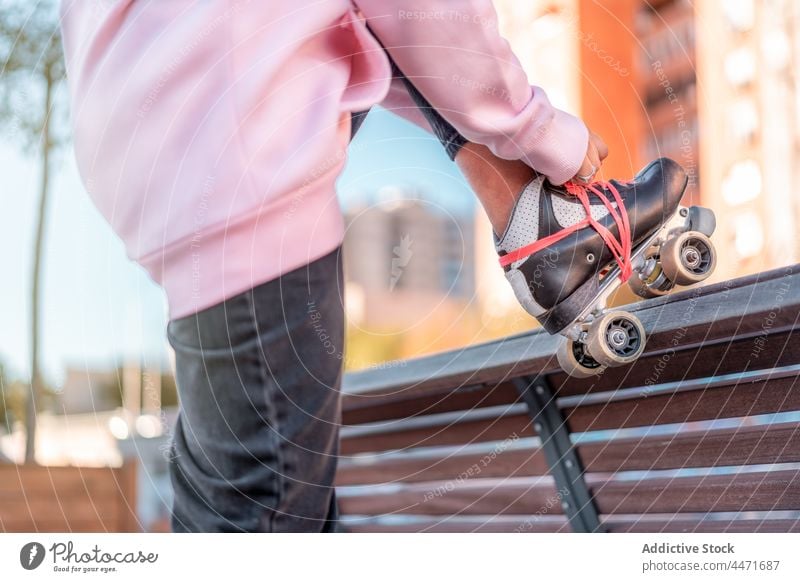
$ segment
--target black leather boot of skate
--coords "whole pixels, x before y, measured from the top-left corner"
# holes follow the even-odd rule
[[[500,263],[522,306],[552,334],[561,334],[566,338],[558,352],[559,363],[571,376],[586,377],[600,373],[607,366],[618,366],[634,362],[644,350],[645,330],[636,315],[620,310],[605,311],[606,298],[621,284],[627,282],[636,294],[643,297],[663,295],[678,285],[691,285],[710,277],[716,263],[715,250],[709,238],[716,227],[713,212],[701,207],[684,208],[679,205],[687,184],[686,172],[675,161],[663,158],[650,163],[629,182],[616,181],[585,183],[571,182],[563,186],[553,186],[540,176],[528,184],[517,201],[506,230],[496,241]]]

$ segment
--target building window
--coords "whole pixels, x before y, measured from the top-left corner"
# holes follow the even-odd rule
[[[732,165],[722,184],[722,192],[724,200],[731,205],[740,205],[755,199],[760,195],[762,187],[762,174],[760,166],[755,160],[750,159],[737,162]]]

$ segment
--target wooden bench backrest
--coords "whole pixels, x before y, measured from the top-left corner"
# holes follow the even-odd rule
[[[800,329],[800,267],[791,267],[632,305],[650,334],[645,355],[633,366],[611,369],[596,379],[574,380],[558,369],[554,354],[558,340],[538,331],[457,351],[409,361],[405,365],[351,374],[345,380],[341,460],[337,478],[340,507],[348,528],[354,531],[571,531],[561,508],[567,494],[556,487],[529,409],[519,394],[519,379],[548,383],[585,471],[584,480],[604,528],[609,531],[800,531]]]

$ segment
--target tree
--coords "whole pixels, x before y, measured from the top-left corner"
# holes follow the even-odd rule
[[[4,430],[9,431],[11,422],[9,418],[10,410],[9,402],[7,402],[8,397],[7,395],[9,384],[5,371],[5,368],[2,362],[0,362],[0,431]]]
[[[9,431],[10,425],[11,424],[9,416],[10,416],[9,404],[7,401],[7,388],[9,383],[5,373],[5,369],[2,362],[0,362],[0,436],[5,431]],[[3,454],[2,450],[0,450],[0,464],[6,463],[10,460]]]
[[[37,401],[44,391],[40,362],[40,295],[43,247],[50,180],[51,157],[57,144],[54,113],[62,108],[61,100],[57,98],[57,90],[65,76],[58,17],[58,8],[56,0],[41,0],[31,3],[18,0],[0,0],[0,60],[3,64],[0,74],[0,121],[11,129],[11,136],[19,141],[27,152],[38,157],[40,176],[39,191],[33,249],[30,296],[31,313],[30,320],[31,339],[30,352],[30,388],[27,395],[25,419],[26,435],[25,462],[34,462]]]
[[[0,432],[4,431],[11,432],[16,421],[24,418],[25,400],[25,395],[28,389],[27,384],[17,379],[13,379],[8,375],[4,363],[0,361]],[[48,393],[52,402],[54,395],[49,390]]]

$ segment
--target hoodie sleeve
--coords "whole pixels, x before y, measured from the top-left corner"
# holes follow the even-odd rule
[[[393,78],[388,93],[380,105],[386,109],[421,128],[426,131],[431,132],[431,127],[423,113],[419,109],[410,96],[401,79]]]
[[[543,89],[528,84],[526,75],[507,42],[499,33],[496,13],[490,0],[354,0],[371,29],[403,72],[431,105],[468,140],[485,145],[500,158],[522,160],[556,184],[561,184],[575,175],[583,162],[588,146],[588,131],[581,120],[552,106]]]

